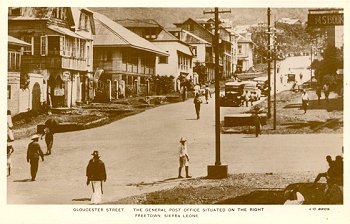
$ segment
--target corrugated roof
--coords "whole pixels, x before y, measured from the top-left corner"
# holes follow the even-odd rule
[[[123,26],[128,28],[137,27],[161,27],[155,20],[151,19],[144,19],[140,20],[136,19],[125,19],[121,20],[114,20],[114,21]]]
[[[30,46],[32,45],[26,42],[11,36],[8,36],[8,43],[16,45],[25,46]]]
[[[145,39],[142,38],[136,34],[126,28],[103,15],[94,11],[94,16],[96,28],[96,34],[94,37],[94,45],[101,46],[127,46],[155,53],[161,55],[169,56],[165,51],[164,51]]]

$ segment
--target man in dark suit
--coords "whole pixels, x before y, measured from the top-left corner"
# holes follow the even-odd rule
[[[91,182],[93,193],[91,199],[91,203],[94,204],[98,204],[102,202],[103,186],[103,182],[105,182],[107,177],[106,172],[105,166],[103,162],[100,158],[98,151],[94,151],[91,155],[94,157],[89,161],[86,171],[87,181],[87,186]]]
[[[40,156],[43,162],[44,160],[44,155],[38,142],[39,138],[39,136],[35,134],[31,138],[32,142],[28,145],[27,156],[27,162],[31,164],[31,180],[34,182],[37,174],[39,162],[39,158]]]

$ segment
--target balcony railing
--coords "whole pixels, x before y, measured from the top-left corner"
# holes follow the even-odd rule
[[[46,59],[46,67],[49,68],[59,68],[75,70],[84,71],[88,70],[87,65],[87,60],[85,59],[79,59],[66,57],[58,56],[47,56]]]

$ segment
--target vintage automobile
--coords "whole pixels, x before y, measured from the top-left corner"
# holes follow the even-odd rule
[[[268,95],[268,77],[257,77],[252,80],[258,83],[257,84],[257,85],[261,92],[261,95],[266,96]]]
[[[242,97],[244,86],[245,85],[241,82],[228,82],[226,83],[225,84],[225,95],[221,96],[220,98],[220,102],[221,106],[240,106],[242,103]]]

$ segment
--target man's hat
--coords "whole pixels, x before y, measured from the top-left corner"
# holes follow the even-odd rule
[[[95,157],[100,157],[98,151],[95,150],[91,155],[93,155],[94,157],[97,156]]]
[[[34,134],[31,138],[31,140],[39,139],[39,136],[36,134]]]
[[[187,140],[183,137],[181,137],[180,142],[186,142]]]

